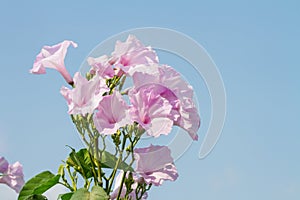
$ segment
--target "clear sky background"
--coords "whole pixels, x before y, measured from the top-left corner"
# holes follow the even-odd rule
[[[81,149],[82,144],[67,114],[67,106],[58,89],[65,83],[58,73],[48,70],[48,74],[43,76],[35,76],[28,73],[37,54],[44,44],[52,45],[66,39],[75,40],[80,46],[76,49],[70,49],[65,63],[72,74],[78,69],[81,63],[88,54],[98,43],[112,35],[132,28],[152,26],[170,28],[184,33],[193,38],[207,50],[217,65],[223,78],[227,94],[227,118],[221,138],[211,154],[203,160],[198,159],[199,148],[204,136],[210,116],[209,109],[209,97],[204,87],[202,97],[198,94],[203,125],[199,132],[201,138],[176,163],[180,176],[176,182],[166,182],[163,186],[150,191],[150,200],[170,199],[241,200],[265,199],[280,200],[284,199],[295,200],[300,198],[300,128],[299,124],[300,114],[300,64],[299,60],[300,32],[300,1],[184,1],[86,1],[80,4],[73,1],[53,1],[48,2],[28,1],[1,1],[0,6],[0,68],[1,72],[0,85],[1,89],[0,108],[0,155],[4,156],[11,162],[19,161],[23,164],[26,180],[44,170],[56,171],[60,163],[67,155],[69,151],[65,144]],[[0,200],[16,199],[16,194],[4,185],[0,185]],[[184,76],[189,78],[190,71],[182,70]],[[55,199],[52,191],[49,199]]]

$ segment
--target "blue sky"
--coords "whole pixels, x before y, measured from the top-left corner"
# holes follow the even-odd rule
[[[227,95],[227,118],[221,138],[211,154],[203,160],[198,159],[199,148],[210,116],[208,96],[206,89],[198,89],[203,92],[203,101],[199,93],[200,108],[203,125],[199,132],[201,140],[195,144],[176,162],[180,175],[176,182],[169,182],[158,188],[154,188],[150,193],[149,200],[166,199],[246,200],[259,199],[300,199],[300,163],[299,159],[300,147],[299,125],[300,113],[300,82],[299,75],[300,17],[298,1],[205,1],[187,1],[183,2],[154,0],[149,2],[135,1],[108,1],[104,2],[88,1],[79,4],[72,1],[29,2],[3,1],[0,7],[1,40],[0,53],[1,62],[0,135],[0,155],[4,156],[11,162],[20,161],[24,167],[26,179],[43,170],[56,171],[61,160],[65,158],[69,151],[65,144],[78,148],[82,145],[67,114],[67,107],[59,92],[60,88],[65,82],[55,71],[50,71],[44,76],[35,76],[28,73],[35,57],[44,44],[52,45],[65,39],[75,40],[80,46],[76,49],[70,49],[65,63],[72,74],[78,69],[82,61],[97,44],[110,36],[132,28],[152,26],[170,28],[184,33],[193,38],[207,50],[218,67],[223,78]],[[4,185],[0,185],[0,199],[15,199],[16,195]],[[180,71],[185,77],[189,77],[190,71]]]

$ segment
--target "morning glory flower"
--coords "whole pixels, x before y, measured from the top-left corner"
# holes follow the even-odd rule
[[[133,120],[135,121],[146,130],[147,134],[154,137],[158,137],[162,134],[166,135],[170,133],[173,125],[173,121],[169,117],[171,113],[172,107],[168,100],[161,96],[160,94],[164,88],[159,85],[151,85],[148,87],[144,87],[137,90],[130,90],[129,95],[130,101],[132,105],[130,114]]]
[[[117,91],[114,91],[112,95],[107,95],[103,97],[99,104],[97,108],[97,111],[93,118],[96,127],[100,134],[109,135],[113,134],[120,128],[132,123],[132,121],[129,114],[129,107],[123,99],[121,94]]]
[[[0,157],[0,183],[3,183],[7,185],[18,193],[19,193],[25,182],[24,183],[24,178],[22,165],[18,162],[17,162],[13,164],[12,165],[7,162],[4,157]]]
[[[88,114],[92,114],[99,104],[99,103],[103,97],[104,93],[109,91],[105,82],[105,80],[98,76],[94,76],[91,80],[87,80],[86,78],[81,76],[81,75],[78,71],[74,76],[74,88],[70,89],[66,87],[62,87],[60,91],[66,100],[69,108],[68,113],[71,114],[80,114],[84,115]]]
[[[200,124],[200,118],[196,107],[193,102],[193,88],[182,79],[179,73],[175,71],[171,66],[154,64],[149,66],[145,65],[138,65],[133,69],[129,70],[129,74],[132,76],[134,84],[134,90],[140,90],[146,87],[151,87],[154,85],[161,85],[159,86],[166,89],[159,91],[161,91],[159,95],[164,98],[167,99],[172,106],[172,110],[169,116],[173,121],[175,126],[177,125],[187,131],[193,140],[197,140],[198,138],[197,132],[199,128]]]
[[[68,47],[71,45],[75,48],[77,47],[77,44],[72,41],[66,40],[58,44],[51,46],[44,46],[41,51],[37,56],[34,62],[33,67],[30,71],[30,73],[37,74],[45,74],[46,72],[46,68],[51,68],[56,70],[61,73],[61,74],[67,82],[67,83],[72,84],[73,82],[72,78],[66,69],[64,62]]]
[[[136,173],[143,177],[147,184],[152,184],[156,186],[160,186],[165,180],[175,181],[178,176],[177,169],[173,163],[173,159],[171,156],[171,152],[169,148],[165,146],[156,146],[152,145],[145,148],[136,148],[134,151],[134,155],[136,163],[136,170],[135,168]]]
[[[134,68],[136,65],[143,64],[149,64],[158,63],[158,58],[154,50],[150,47],[145,47],[135,36],[131,35],[130,34],[125,42],[117,41],[116,43],[114,52],[112,54],[111,63],[112,63],[116,66],[121,68],[126,74],[130,68]]]

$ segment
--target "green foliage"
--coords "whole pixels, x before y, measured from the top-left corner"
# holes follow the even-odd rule
[[[84,177],[85,179],[90,178],[93,176],[92,172],[92,168],[94,168],[94,166],[91,159],[91,156],[88,150],[86,149],[82,149],[77,152],[72,148],[72,151],[66,161],[67,164],[72,167]]]
[[[77,152],[73,149],[66,161],[67,164],[72,167],[78,172],[85,178],[91,178],[93,174],[92,172],[92,168],[95,168],[96,164],[93,163],[93,158],[91,154],[86,148],[82,149]],[[112,154],[106,151],[102,151],[104,152],[101,152],[100,160],[101,168],[107,168],[114,169],[115,166],[117,162],[118,158]],[[126,171],[133,171],[132,167],[131,167],[125,162],[120,162],[118,169],[122,169]]]
[[[103,168],[109,168],[114,169],[115,166],[117,162],[118,158],[112,154],[106,151],[103,151],[101,155],[101,163]],[[131,167],[125,162],[120,162],[119,167],[118,165],[118,169],[123,169],[125,171],[133,171],[132,167]]]
[[[43,194],[43,193],[58,183],[60,178],[60,175],[55,175],[48,171],[45,171],[37,175],[28,181],[26,183],[20,192],[19,197],[18,195],[18,200],[44,200],[47,198],[41,195]]]
[[[39,194],[40,195],[35,194],[33,195],[32,195],[25,199],[28,200],[46,200],[48,199],[44,196]]]
[[[73,194],[73,192],[69,192],[71,193],[67,193],[59,195],[58,200],[70,200]]]
[[[108,200],[109,198],[109,197],[103,189],[104,188],[102,188],[98,186],[94,186],[91,191],[90,193],[86,188],[82,188],[76,191],[72,196],[70,200]]]
[[[89,200],[90,198],[90,193],[86,188],[83,188],[79,189],[75,192],[74,193],[71,198],[70,200]]]

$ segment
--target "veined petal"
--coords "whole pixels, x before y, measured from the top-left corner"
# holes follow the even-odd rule
[[[163,134],[167,135],[172,131],[173,121],[168,117],[171,113],[172,107],[168,100],[162,97],[159,92],[162,88],[156,85],[150,85],[149,87],[145,87],[135,90],[131,90],[129,93],[130,102],[132,103],[131,111],[130,111],[132,119],[140,124],[146,131],[149,136],[157,137]]]
[[[45,74],[46,72],[46,68],[51,68],[56,70],[61,73],[61,74],[64,78],[69,84],[73,83],[73,81],[70,75],[66,69],[65,66],[64,61],[67,51],[68,48],[71,44],[75,49],[78,45],[72,41],[66,40],[58,44],[51,46],[44,46],[41,51],[37,56],[34,62],[33,67],[30,71],[30,73],[37,74]]]
[[[89,57],[87,60],[88,64],[91,66],[92,66],[90,73],[97,73],[100,77],[107,78],[112,78],[115,74],[115,72],[112,66],[109,61],[109,57],[106,55],[104,55],[97,58]]]
[[[103,94],[109,90],[105,84],[105,80],[100,77],[96,75],[92,79],[88,81],[86,78],[82,77],[80,73],[78,72],[77,72],[74,77],[74,84],[75,88],[70,89],[65,87],[62,87],[60,92],[63,95],[67,102],[69,109],[68,113],[71,114],[80,114],[84,115],[88,114],[92,114],[99,104],[99,103],[103,97]]]
[[[132,123],[132,121],[129,114],[129,107],[123,99],[121,94],[119,92],[115,91],[112,95],[108,95],[103,97],[103,98],[100,102],[97,108],[98,112],[94,115],[94,122],[97,129],[101,134],[108,135],[114,134],[119,128]]]
[[[7,160],[4,164],[6,166],[6,170],[2,172],[0,172],[4,175],[0,176],[0,183],[3,183],[7,185],[18,193],[19,193],[25,182],[24,179],[23,170],[22,165],[18,162],[15,163],[7,166],[7,163],[6,165]],[[2,166],[3,164],[3,162],[2,161]]]
[[[169,180],[174,181],[177,179],[178,175],[177,170],[174,164],[173,163],[173,158],[171,157],[171,153],[169,148],[165,146],[154,146],[152,145],[146,148],[138,148],[134,150],[134,154],[136,162],[136,167],[135,171],[141,176],[144,178],[146,183],[149,184],[151,183],[157,186],[161,185],[164,180]]]
[[[165,88],[165,90],[158,91],[160,96],[164,98],[169,101],[172,106],[172,110],[169,118],[173,120],[175,125],[179,126],[187,131],[193,140],[198,140],[197,132],[200,126],[200,118],[197,110],[194,104],[193,99],[193,88],[182,79],[179,73],[169,66],[163,65],[153,64],[149,66],[145,65],[140,65],[130,70],[129,73],[133,78],[134,86],[134,90],[139,90],[145,87],[151,87],[154,85],[159,85],[160,88]]]
[[[123,42],[117,41],[116,43],[114,52],[112,54],[112,58],[114,65],[121,68],[126,74],[130,69],[135,67],[136,65],[143,64],[149,64],[158,63],[158,58],[154,50],[150,47],[145,47],[135,36],[131,35],[130,34],[125,42]]]

